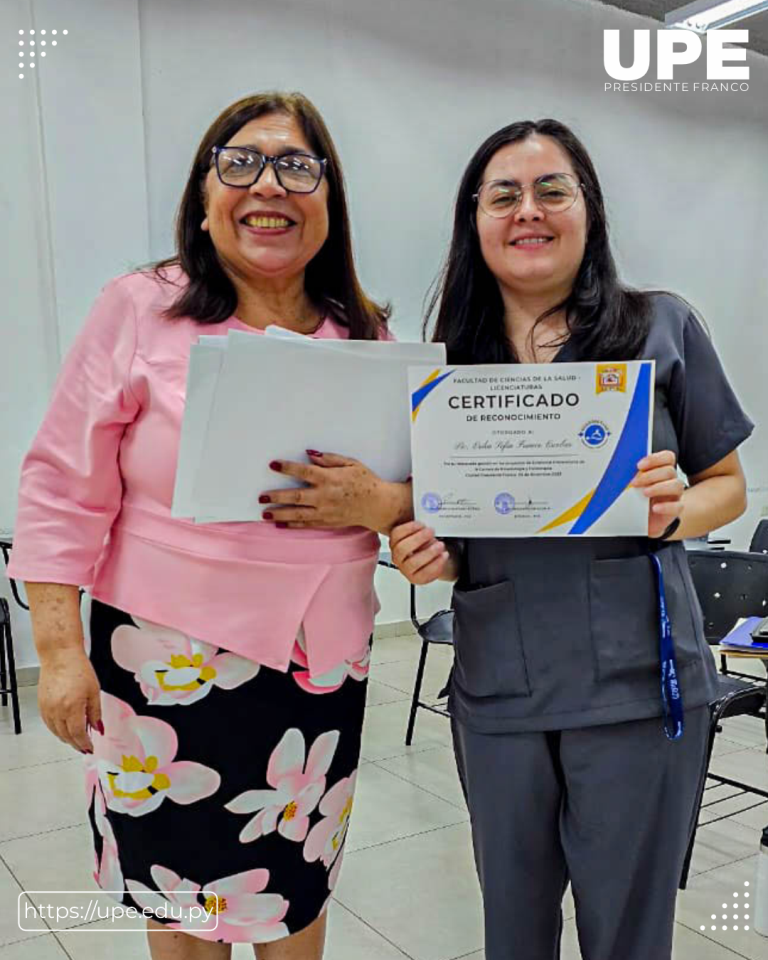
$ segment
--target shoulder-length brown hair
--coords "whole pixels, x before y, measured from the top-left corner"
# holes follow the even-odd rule
[[[570,337],[575,343],[582,359],[609,360],[628,360],[639,356],[648,335],[651,312],[651,292],[632,289],[620,280],[609,242],[609,231],[603,194],[595,167],[583,143],[570,128],[553,118],[515,122],[494,132],[480,145],[466,167],[456,198],[452,243],[442,271],[433,290],[424,326],[425,335],[432,315],[437,316],[432,340],[446,343],[450,362],[499,363],[518,360],[503,323],[505,311],[499,285],[483,258],[475,222],[476,212],[475,196],[490,159],[506,145],[520,143],[535,135],[554,139],[570,158],[582,189],[587,211],[587,237],[584,255],[570,295],[537,318],[537,323],[563,309]]]
[[[209,234],[199,227],[205,217],[204,182],[210,168],[213,146],[225,144],[243,126],[257,117],[277,113],[295,117],[313,151],[327,160],[329,234],[322,248],[305,269],[305,289],[315,305],[332,313],[337,320],[348,328],[350,339],[375,340],[391,315],[389,306],[376,303],[365,294],[357,277],[351,243],[351,230],[342,168],[333,140],[317,108],[301,93],[266,92],[244,97],[225,109],[214,121],[204,135],[197,150],[176,218],[176,255],[151,264],[148,268],[159,280],[169,282],[165,268],[179,265],[189,279],[189,284],[165,313],[168,319],[190,317],[202,324],[217,324],[229,318],[237,309],[236,290],[223,268]]]

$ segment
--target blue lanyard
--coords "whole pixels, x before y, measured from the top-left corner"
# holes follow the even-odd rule
[[[665,734],[669,740],[677,740],[682,736],[684,725],[683,705],[679,682],[671,624],[667,609],[662,566],[657,554],[650,554],[657,571],[660,624],[660,647],[661,687]]]

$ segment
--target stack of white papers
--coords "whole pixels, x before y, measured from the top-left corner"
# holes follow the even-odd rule
[[[230,330],[227,336],[201,336],[191,350],[172,515],[204,522],[260,520],[265,507],[257,502],[263,491],[298,485],[295,480],[268,469],[271,460],[288,460],[308,463],[307,448],[357,458],[385,480],[402,481],[411,473],[408,367],[415,364],[444,365],[445,345],[433,344],[314,339],[277,327],[268,327],[264,336]]]

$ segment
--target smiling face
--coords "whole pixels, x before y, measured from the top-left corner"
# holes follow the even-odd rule
[[[328,207],[328,186],[325,176],[315,191],[309,194],[289,193],[278,183],[273,165],[267,164],[256,184],[246,189],[222,184],[213,165],[204,180],[206,217],[200,227],[207,232],[225,269],[237,276],[285,281],[300,275],[326,242],[329,230]],[[298,151],[314,154],[296,119],[282,112],[262,115],[244,125],[223,146],[251,147],[270,157]]]
[[[536,204],[531,187],[527,186],[518,209],[504,218],[491,217],[478,207],[475,216],[481,251],[485,262],[501,286],[513,291],[533,295],[546,295],[550,292],[559,297],[570,293],[584,255],[587,232],[587,213],[581,190],[573,206],[563,212],[553,213]],[[579,179],[567,153],[553,137],[534,135],[524,140],[504,146],[495,153],[483,171],[482,182],[505,180],[528,186],[539,178],[556,173],[566,173]]]

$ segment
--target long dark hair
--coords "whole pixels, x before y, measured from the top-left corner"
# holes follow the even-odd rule
[[[553,138],[566,150],[582,187],[587,209],[587,237],[583,259],[570,294],[537,319],[537,323],[563,309],[570,335],[582,359],[632,359],[638,356],[648,336],[651,293],[633,290],[620,283],[608,239],[608,228],[602,191],[592,162],[583,144],[567,126],[551,118],[537,121],[521,121],[504,127],[487,138],[472,157],[461,180],[456,201],[453,234],[447,259],[434,287],[424,324],[425,337],[433,314],[438,310],[432,340],[446,343],[450,362],[499,363],[518,360],[505,332],[503,303],[497,281],[483,260],[475,223],[475,204],[472,197],[492,156],[501,148],[536,134]]]
[[[169,319],[190,317],[202,324],[216,324],[228,319],[236,310],[238,300],[235,288],[224,270],[208,233],[199,228],[205,216],[204,182],[210,168],[213,146],[224,144],[247,123],[258,117],[277,113],[295,117],[313,151],[327,159],[329,234],[322,248],[306,267],[304,288],[314,304],[332,313],[339,322],[348,327],[350,339],[375,340],[391,315],[389,306],[376,303],[365,294],[357,277],[351,243],[351,230],[342,168],[333,140],[317,108],[301,93],[266,92],[245,97],[226,108],[214,121],[204,135],[197,149],[176,218],[176,254],[145,267],[161,281],[170,282],[166,270],[179,265],[190,281],[164,315]]]

